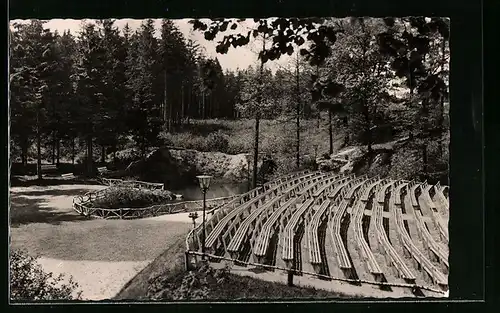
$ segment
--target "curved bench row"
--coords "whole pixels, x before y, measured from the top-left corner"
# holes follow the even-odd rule
[[[382,213],[385,202],[385,197],[387,193],[387,189],[392,186],[396,182],[389,182],[382,187],[379,191],[377,203],[374,203],[374,209],[373,220],[378,240],[381,245],[400,275],[400,277],[407,281],[415,281],[416,277],[404,262],[391,244],[384,229]],[[390,193],[389,204],[389,208],[392,209],[394,208],[394,204],[395,196],[394,189]]]
[[[300,181],[294,185],[283,191],[283,193],[266,202],[251,212],[241,223],[226,249],[231,254],[237,254],[240,250],[243,242],[249,234],[249,230],[251,225],[256,223],[258,218],[265,219],[277,209],[279,208],[283,201],[288,201],[290,197],[294,196],[298,191],[303,189],[310,182],[320,181],[325,176],[313,177],[311,180],[306,180]],[[250,231],[257,231],[255,228]]]
[[[432,278],[434,282],[441,286],[446,287],[448,283],[446,278],[430,261],[414,244],[412,240],[406,230],[404,226],[402,211],[400,207],[394,206],[392,211],[393,211],[397,227],[397,231],[403,245],[403,246],[428,274]],[[411,201],[409,200],[405,202],[405,205],[411,205]],[[408,200],[408,194],[407,197]]]
[[[419,208],[418,203],[415,205],[412,203],[414,215],[417,222],[417,227],[423,238],[425,243],[432,252],[449,268],[448,259],[446,253],[439,247],[432,236],[427,229],[424,222],[422,213]],[[409,192],[411,199],[415,198],[415,189],[417,188],[412,187]],[[421,187],[418,184],[417,187]]]
[[[313,195],[324,186],[331,185],[334,181],[340,179],[338,178],[343,176],[334,176],[324,180],[320,183],[315,184],[304,190],[300,194],[302,204],[299,210],[294,213],[286,225],[284,231],[284,236],[282,252],[282,259],[287,262],[292,261],[294,257],[293,252],[293,243],[294,237],[298,227],[301,225],[300,221],[303,219],[307,219],[307,215],[311,215],[312,210],[308,211],[315,202]],[[323,189],[324,192],[327,189]]]
[[[360,177],[348,182],[348,185],[343,188],[340,194],[341,200],[337,210],[335,210],[333,218],[329,224],[330,232],[339,267],[344,270],[349,270],[353,267],[348,255],[346,248],[344,245],[341,235],[341,223],[349,205],[352,200],[352,196],[357,188],[359,188],[363,182],[365,177]]]
[[[338,207],[340,197],[339,196],[341,192],[348,184],[348,177],[343,177],[330,186],[326,186],[321,189],[322,193],[314,195],[317,204],[321,203],[320,208],[316,211],[311,220],[307,225],[306,230],[306,237],[309,248],[309,260],[311,264],[322,264],[321,255],[321,250],[320,250],[318,234],[320,224],[328,217],[324,214],[328,211],[330,216],[332,209]],[[335,189],[327,195],[329,199],[325,200],[323,196],[329,191],[326,187],[333,188]]]
[[[424,182],[422,187],[422,196],[426,205],[431,211],[431,215],[434,221],[437,225],[440,233],[442,237],[447,241],[445,242],[449,242],[448,227],[446,226],[444,221],[438,212],[437,208],[429,193],[429,191],[433,186],[428,184]]]
[[[354,241],[361,252],[361,254],[365,260],[367,266],[370,273],[377,275],[383,274],[382,273],[381,269],[364,237],[362,225],[362,220],[364,215],[364,211],[367,203],[362,201],[355,201],[352,211],[351,216],[353,223],[353,231]],[[366,181],[362,188],[360,192],[361,194],[374,182],[373,179],[369,181]]]
[[[215,226],[215,227],[208,235],[206,239],[206,248],[209,250],[215,250],[215,246],[219,240],[219,243],[223,241],[221,236],[226,237],[228,232],[235,228],[236,225],[229,225],[233,221],[245,211],[250,209],[254,206],[257,207],[268,199],[277,195],[291,185],[299,181],[306,180],[319,174],[318,172],[312,173],[300,177],[299,174],[295,174],[289,175],[279,180],[279,185],[269,184],[268,186],[274,186],[269,189],[258,194],[252,198],[244,198],[229,204],[228,206],[233,206],[232,210],[220,219]]]

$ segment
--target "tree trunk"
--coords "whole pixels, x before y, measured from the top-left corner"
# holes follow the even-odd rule
[[[255,127],[254,146],[254,150],[253,171],[253,188],[257,188],[257,182],[258,166],[258,162],[259,142],[259,129],[260,117],[260,113],[261,112],[257,111],[255,117]]]
[[[52,164],[55,164],[56,158],[55,153],[56,155],[56,135],[54,130],[52,133],[52,153],[51,158]]]
[[[163,116],[164,124],[166,127],[168,132],[169,130],[170,132],[170,125],[168,117],[167,104],[167,78],[166,71],[164,71],[164,97]]]
[[[60,141],[58,138],[56,145],[56,163],[58,167],[60,164]]]
[[[74,167],[75,159],[75,138],[73,138],[72,141],[72,164]]]
[[[296,164],[297,170],[300,166],[300,95],[299,68],[299,57],[297,53],[296,72],[296,102],[297,100],[296,109]]]
[[[333,137],[332,120],[332,115],[333,115],[331,110],[328,110],[329,122],[329,153],[330,155],[333,154]]]
[[[349,145],[350,141],[350,137],[348,128],[349,126],[348,122],[348,118],[347,116],[342,119],[342,120],[345,130],[344,142],[344,146],[345,146]]]
[[[22,164],[24,168],[27,166],[28,150],[28,140],[24,139],[22,141],[21,154],[22,160]]]
[[[182,123],[183,118],[184,120],[185,109],[184,88],[184,83],[182,84],[181,93],[181,109],[180,122]]]
[[[105,147],[103,144],[101,147],[101,163],[105,164],[104,163],[106,162]]]
[[[41,162],[41,144],[40,123],[40,116],[39,118],[40,112],[40,104],[37,105],[36,118],[36,134],[37,154],[37,177],[40,181],[42,179]]]
[[[92,143],[92,139],[93,139],[91,135],[87,135],[86,143],[87,147],[87,165],[86,172],[87,176],[92,176],[93,174],[93,152],[92,147],[93,149]]]
[[[259,132],[260,114],[260,110],[262,98],[262,90],[259,90],[258,94],[257,103],[257,109],[255,115],[255,128],[254,147],[253,182],[253,188],[257,188],[257,178],[258,164],[259,142]],[[261,88],[263,78],[264,62],[261,61],[260,65],[259,86],[258,88]],[[266,41],[265,34],[263,36],[263,46],[262,50],[264,53],[265,49],[265,39]]]

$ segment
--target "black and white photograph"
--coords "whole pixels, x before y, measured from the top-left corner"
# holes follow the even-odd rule
[[[9,82],[9,294],[11,303],[63,301],[146,301],[151,302],[281,300],[424,299],[449,297],[449,163],[450,128],[449,109],[450,18],[417,16],[393,17],[315,17],[140,19],[10,19],[8,68]]]

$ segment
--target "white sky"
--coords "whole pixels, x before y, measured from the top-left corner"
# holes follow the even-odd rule
[[[234,70],[238,68],[242,69],[246,68],[250,65],[256,64],[257,60],[257,53],[261,44],[251,41],[247,46],[239,47],[235,49],[231,47],[227,54],[217,54],[215,49],[217,42],[223,38],[223,35],[218,35],[214,41],[209,41],[205,40],[201,32],[192,30],[192,25],[188,23],[189,19],[178,19],[173,21],[186,38],[194,40],[204,48],[204,54],[211,57],[217,57],[223,69]],[[52,31],[56,30],[61,33],[66,30],[70,30],[73,35],[77,35],[83,20],[65,19],[53,19],[47,21],[44,26]],[[139,28],[143,20],[135,19],[117,19],[114,24],[121,30],[128,22],[130,28],[134,31]],[[291,59],[286,55],[281,57],[278,61],[268,61],[265,65],[274,71],[278,68],[286,66]],[[253,27],[255,24],[250,18],[239,25],[235,32],[241,32],[246,34],[249,28]],[[157,37],[159,37],[159,32],[161,25],[161,19],[154,19]],[[29,20],[11,20],[10,23],[21,22],[26,22]],[[88,22],[92,22],[95,20],[87,19]]]

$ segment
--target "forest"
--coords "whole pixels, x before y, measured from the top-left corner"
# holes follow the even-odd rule
[[[393,156],[390,175],[404,180],[416,176],[422,179],[436,180],[448,175],[449,113],[448,88],[449,78],[449,18],[410,17],[406,18],[291,18],[253,19],[254,30],[240,29],[244,19],[190,20],[193,30],[203,33],[206,41],[218,41],[216,52],[222,54],[252,42],[261,47],[256,53],[255,64],[245,69],[224,70],[216,58],[207,56],[200,43],[186,38],[172,20],[162,19],[158,37],[152,19],[144,20],[138,29],[118,28],[113,19],[83,21],[79,33],[50,31],[39,19],[24,23],[11,23],[9,53],[10,154],[12,167],[19,173],[27,173],[28,164],[35,164],[40,179],[42,162],[83,164],[85,175],[95,175],[95,163],[105,164],[110,156],[115,162],[126,149],[141,159],[159,146],[173,146],[224,153],[252,153],[255,169],[262,156],[269,155],[292,168],[303,168],[307,155],[331,155],[336,149],[356,145],[365,146],[370,154],[375,146],[407,136],[409,140]],[[267,66],[284,55],[291,59],[286,66]],[[277,140],[267,145],[263,132],[273,133]]]

